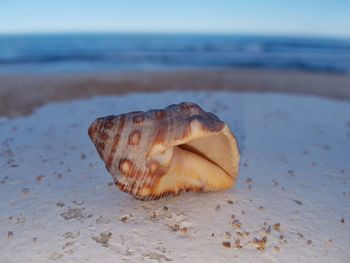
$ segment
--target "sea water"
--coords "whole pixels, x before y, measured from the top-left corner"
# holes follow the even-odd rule
[[[173,70],[251,68],[292,70],[322,72],[331,72],[341,74],[350,74],[350,39],[337,39],[315,38],[223,35],[172,34],[43,34],[41,35],[0,35],[0,74],[17,73],[67,73],[90,72],[126,71]]]

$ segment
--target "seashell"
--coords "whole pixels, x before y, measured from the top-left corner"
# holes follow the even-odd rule
[[[177,105],[171,105],[162,110],[151,110],[147,112],[132,112],[124,114],[108,116],[96,119],[89,127],[88,133],[107,169],[112,176],[116,185],[120,190],[132,194],[136,199],[149,200],[157,199],[171,194],[177,195],[184,191],[206,192],[227,189],[234,185],[238,172],[240,156],[236,139],[228,126],[216,116],[201,109],[198,105],[193,103],[184,102]]]

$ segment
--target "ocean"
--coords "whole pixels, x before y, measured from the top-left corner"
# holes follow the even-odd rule
[[[31,73],[80,73],[118,71],[135,71],[205,69],[255,68],[262,69],[275,69],[320,72],[330,72],[340,74],[350,74],[350,40],[340,39],[252,36],[224,35],[157,34],[45,34],[41,35],[0,35],[0,74],[18,73],[22,74]]]

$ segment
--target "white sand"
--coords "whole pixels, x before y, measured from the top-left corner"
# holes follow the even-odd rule
[[[47,105],[29,116],[12,119],[0,118],[0,262],[168,262],[349,262],[350,252],[350,103],[302,96],[245,93],[215,92],[199,92],[193,93],[166,92],[137,94],[118,97],[102,97],[76,102]],[[240,177],[237,185],[230,191],[200,194],[190,193],[149,202],[139,201],[109,185],[113,180],[104,167],[87,135],[87,126],[98,116],[167,106],[182,101],[195,101],[205,109],[216,113],[229,124],[238,137],[242,157]],[[267,236],[265,249],[260,252],[252,242],[255,237],[260,239]],[[225,248],[222,241],[230,241],[232,248]],[[234,248],[236,239],[240,239],[241,248]],[[280,228],[273,229],[274,223],[280,223]]]

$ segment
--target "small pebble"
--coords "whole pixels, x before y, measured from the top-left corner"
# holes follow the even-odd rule
[[[180,231],[184,234],[186,234],[188,230],[188,228],[187,227],[184,227],[180,228]]]
[[[65,206],[66,205],[62,202],[58,202],[57,204],[56,202],[56,206],[61,207],[61,208]]]
[[[28,188],[23,188],[22,191],[23,195],[24,193],[25,195],[30,194],[30,189]]]
[[[312,240],[307,240],[307,245],[311,245],[312,244]]]
[[[268,226],[263,228],[263,230],[264,230],[266,234],[270,234],[271,232],[271,226],[270,225]]]
[[[232,221],[232,226],[237,229],[241,228],[242,224],[238,219],[236,219]]]
[[[228,239],[231,238],[231,233],[227,231],[223,234],[226,236],[224,237]]]
[[[124,217],[123,215],[120,219],[121,222],[126,223],[128,221],[128,217],[126,214]]]
[[[11,239],[14,237],[14,233],[12,231],[8,231],[7,236],[10,240]]]
[[[276,231],[280,231],[280,223],[276,223],[273,225],[273,229]]]
[[[240,241],[240,239],[237,239],[236,238],[234,247],[237,248],[242,248]]]
[[[255,237],[252,241],[252,242],[256,247],[257,250],[263,251],[265,248],[267,241],[267,237],[265,236],[260,239]]]
[[[226,248],[231,248],[231,242],[227,241],[223,241],[225,242],[222,242],[222,245]]]
[[[38,182],[42,181],[42,180],[46,177],[42,175],[38,175],[36,178],[37,183]]]
[[[220,211],[221,208],[220,205],[217,205],[215,208],[216,213],[217,212]]]
[[[171,230],[176,232],[177,231],[181,228],[180,227],[178,224],[173,224],[175,225],[170,225]]]
[[[238,232],[240,231],[236,232],[237,235],[241,237],[247,237],[250,233],[248,231]]]
[[[302,205],[302,202],[299,200],[293,199],[294,202],[299,205]]]
[[[108,243],[111,237],[112,237],[112,233],[110,232],[106,233],[100,233],[100,235],[96,237],[92,237],[93,240],[105,247],[108,247],[109,245]]]

